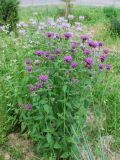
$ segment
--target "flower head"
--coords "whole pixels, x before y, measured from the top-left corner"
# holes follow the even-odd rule
[[[36,90],[36,86],[35,86],[31,84],[29,86],[29,90],[33,92],[34,91]]]
[[[98,46],[98,42],[93,40],[89,40],[88,43],[89,46],[95,48]]]
[[[103,51],[106,55],[107,54],[109,53],[109,49],[108,48],[104,48]]]
[[[73,41],[72,43],[71,41],[71,48],[74,49],[78,46],[78,42],[77,41]]]
[[[101,47],[105,44],[102,42],[98,42],[98,46]]]
[[[104,68],[104,64],[100,63],[102,64],[98,64],[99,69],[103,69]]]
[[[84,20],[86,18],[83,16],[79,16],[80,21],[81,20]]]
[[[72,20],[73,18],[74,20],[74,15],[68,15],[68,19]]]
[[[87,67],[90,68],[92,67],[93,63],[94,62],[92,57],[86,57],[88,58],[84,58],[84,62],[85,62]]]
[[[65,32],[64,35],[66,39],[68,39],[72,37],[72,33],[70,32]]]
[[[28,65],[32,64],[31,63],[31,59],[25,59],[25,63]]]
[[[49,57],[50,60],[54,61],[56,56],[52,54],[50,54]]]
[[[72,69],[73,68],[76,68],[78,64],[77,62],[73,61],[71,64]]]
[[[25,107],[27,110],[31,110],[32,109],[32,105],[30,104],[26,104]]]
[[[55,36],[58,40],[59,39],[61,38],[61,35],[58,33],[56,33]]]
[[[43,87],[43,83],[41,82],[37,82],[35,85],[37,89],[42,88]]]
[[[37,54],[39,56],[40,56],[44,55],[44,51],[40,50],[38,50],[34,53]]]
[[[79,38],[81,38],[81,40],[85,41],[89,39],[89,36],[87,35],[83,35]]]
[[[107,55],[105,54],[101,54],[100,57],[101,62],[103,62],[107,59]]]
[[[92,52],[88,49],[86,48],[85,47],[84,52],[87,56],[88,55]]]
[[[54,32],[47,32],[46,34],[48,38],[50,38],[54,36]]]
[[[64,55],[64,60],[68,63],[70,63],[72,60],[73,59],[71,55],[66,55],[65,57]]]
[[[28,66],[27,65],[26,69],[28,72],[32,72],[32,65]]]
[[[61,49],[60,48],[56,48],[55,51],[56,54],[60,54],[61,53]]]
[[[105,66],[107,70],[110,70],[112,67],[112,65],[110,64],[106,64]]]
[[[41,75],[37,78],[41,81],[44,82],[48,81],[48,75]]]

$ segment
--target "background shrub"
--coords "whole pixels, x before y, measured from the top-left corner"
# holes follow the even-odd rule
[[[111,6],[112,7],[105,7],[103,10],[106,17],[107,18],[111,18],[109,19],[116,17],[117,17],[118,11],[116,8]]]
[[[16,24],[19,19],[18,16],[18,9],[19,1],[17,0],[0,0],[0,23],[1,25],[5,25],[7,24],[9,25],[9,29],[10,31],[14,29],[15,29]]]
[[[111,34],[116,36],[120,36],[120,20],[117,18],[113,18],[111,21],[110,27],[111,33]]]

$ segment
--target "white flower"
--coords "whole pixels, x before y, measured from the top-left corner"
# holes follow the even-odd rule
[[[84,20],[86,18],[83,16],[79,16],[80,21],[81,20]]]
[[[68,15],[68,19],[72,20],[73,18],[74,20],[74,15]]]

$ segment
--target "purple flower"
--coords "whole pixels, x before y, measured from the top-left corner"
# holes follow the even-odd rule
[[[80,21],[81,20],[84,20],[86,18],[83,16],[79,16]]]
[[[38,50],[34,53],[37,54],[39,56],[40,56],[44,55],[44,51],[40,50]]]
[[[70,43],[72,44],[71,45],[72,49],[74,49],[78,46],[78,42],[74,41]]]
[[[36,86],[35,86],[31,84],[29,86],[29,90],[31,91],[35,91],[36,90]]]
[[[74,20],[74,15],[68,15],[68,19],[72,20],[73,18]]]
[[[48,81],[48,75],[41,75],[37,78],[40,80],[44,82]]]
[[[70,63],[72,60],[73,59],[71,55],[66,55],[65,57],[64,55],[64,60],[68,63]]]
[[[76,63],[78,62],[73,61],[71,64],[72,69],[73,68],[76,68],[78,64]]]
[[[30,104],[26,104],[25,107],[27,110],[31,110],[32,109],[32,105]]]
[[[107,70],[110,70],[112,67],[112,65],[110,64],[106,64],[105,66]]]
[[[87,56],[88,55],[92,52],[88,49],[86,48],[85,47],[84,52]]]
[[[72,77],[71,82],[74,83],[79,83],[79,81],[76,77]]]
[[[100,57],[101,62],[103,62],[107,59],[107,55],[103,54],[101,54]]]
[[[104,64],[98,64],[99,69],[103,69],[104,68]]]
[[[98,46],[101,47],[105,44],[102,42],[98,42]]]
[[[89,39],[89,36],[87,35],[83,35],[79,38],[81,38],[81,40],[85,41]]]
[[[50,60],[54,61],[56,56],[51,54],[50,53],[49,58]]]
[[[107,54],[109,53],[109,49],[108,48],[104,48],[103,51],[106,55]]]
[[[72,37],[72,33],[70,32],[65,32],[64,35],[66,39],[68,39]]]
[[[63,22],[62,25],[61,23],[62,28],[70,28],[71,25],[68,23]]]
[[[61,53],[61,49],[60,48],[56,48],[55,51],[56,54],[60,54]]]
[[[89,40],[88,43],[89,46],[95,48],[98,46],[98,42],[93,40]]]
[[[32,72],[32,66],[27,66],[26,69],[28,72]]]
[[[19,33],[25,35],[26,31],[27,30],[22,29],[18,31]]]
[[[25,62],[28,66],[29,65],[31,64],[31,59],[26,59]]]
[[[47,32],[46,34],[48,38],[50,38],[54,36],[54,32]]]
[[[55,36],[57,39],[60,39],[61,37],[59,33],[56,33]]]
[[[35,85],[37,89],[42,88],[43,87],[43,83],[39,82],[38,81]]]
[[[44,56],[49,57],[50,55],[50,51],[47,51],[43,53],[46,55]]]
[[[92,57],[86,57],[88,58],[84,58],[84,62],[85,62],[87,67],[90,68],[91,68],[92,64],[93,66],[93,62],[94,62]]]

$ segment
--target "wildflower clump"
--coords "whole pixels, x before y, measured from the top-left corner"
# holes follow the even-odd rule
[[[81,25],[81,30],[78,30],[78,22],[75,23],[75,25],[71,25],[65,17],[61,17],[56,20],[49,18],[47,23],[41,22],[38,24],[34,23],[34,32],[37,38],[40,37],[38,44],[36,43],[34,47],[34,50],[30,56],[25,59],[25,76],[27,84],[27,94],[23,98],[26,104],[21,104],[25,107],[21,107],[21,115],[22,123],[27,129],[31,137],[36,143],[37,147],[37,151],[44,156],[48,156],[48,158],[51,154],[57,159],[69,159],[79,157],[79,150],[78,150],[80,135],[80,131],[85,122],[87,111],[90,106],[93,99],[91,96],[91,88],[93,88],[95,83],[99,83],[99,75],[104,72],[108,72],[112,68],[111,64],[107,63],[106,62],[109,57],[109,49],[104,48],[104,43],[96,40],[88,33],[86,33],[85,27]],[[68,19],[71,20],[75,17],[70,15],[69,15]],[[84,20],[83,15],[79,20]],[[26,30],[26,32],[29,32],[29,26]]]

